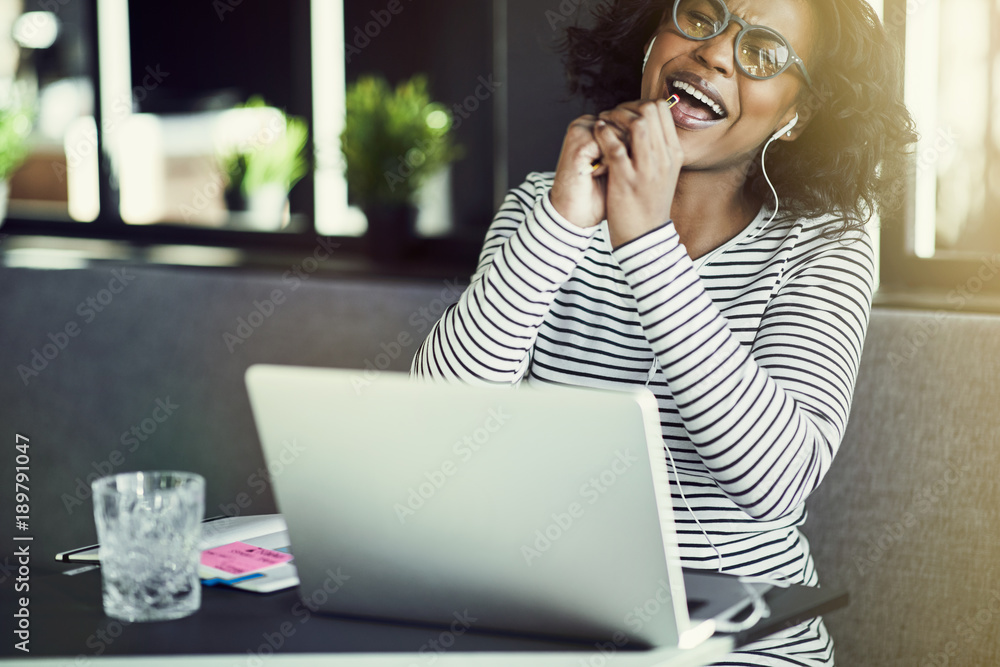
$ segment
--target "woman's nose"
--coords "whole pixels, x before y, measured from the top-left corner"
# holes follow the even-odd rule
[[[705,65],[728,77],[734,74],[736,66],[734,60],[735,47],[734,43],[741,29],[736,23],[731,23],[722,33],[710,39],[700,43],[694,52],[694,56]]]

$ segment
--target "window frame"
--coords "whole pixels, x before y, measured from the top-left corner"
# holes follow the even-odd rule
[[[7,217],[0,229],[5,235],[78,238],[130,242],[140,245],[184,245],[230,247],[236,249],[267,249],[292,250],[308,248],[315,244],[316,230],[312,177],[301,183],[292,194],[305,222],[305,229],[291,232],[261,232],[183,224],[178,222],[166,222],[147,225],[128,224],[121,216],[119,194],[113,186],[113,175],[103,127],[104,109],[101,103],[103,91],[101,71],[99,0],[78,0],[85,3],[86,18],[85,22],[87,51],[94,94],[94,118],[97,129],[97,142],[99,193],[99,214],[91,222],[45,218]],[[297,79],[295,90],[303,90],[306,113],[301,114],[313,129],[310,39],[297,42],[292,60],[303,65],[295,67],[291,75]],[[361,248],[362,238],[338,235],[338,240],[345,249]],[[296,11],[296,21],[309,27],[309,1],[300,2],[305,11]],[[311,130],[306,148],[308,155],[314,154],[314,138]]]
[[[931,258],[918,257],[915,251],[915,232],[916,172],[912,170],[907,176],[904,205],[898,210],[883,217],[881,225],[881,285],[877,303],[891,306],[932,307],[973,312],[1000,312],[1000,252],[979,254],[960,252],[939,251]],[[906,59],[906,21],[898,18],[908,16],[908,0],[885,0],[885,26],[890,38]]]

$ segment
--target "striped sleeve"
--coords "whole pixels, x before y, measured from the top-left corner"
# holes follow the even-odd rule
[[[859,233],[839,241],[820,238],[802,248],[798,256],[791,258],[765,311],[752,346],[741,346],[707,293],[671,222],[615,250],[614,254],[637,301],[640,322],[658,360],[690,440],[720,489],[750,516],[761,521],[780,518],[795,510],[820,483],[830,466],[844,434],[870,312],[875,259],[867,235]]]
[[[489,229],[477,270],[470,285],[457,302],[447,309],[418,350],[411,365],[411,374],[430,379],[458,380],[470,383],[513,384],[525,374],[529,352],[534,344],[538,330],[556,295],[584,254],[596,229],[582,229],[563,219],[551,204],[543,175],[532,175],[527,182],[509,193]]]

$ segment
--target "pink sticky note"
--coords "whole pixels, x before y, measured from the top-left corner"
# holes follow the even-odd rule
[[[202,551],[200,564],[232,574],[237,575],[272,567],[291,560],[293,555],[239,542],[236,542]]]

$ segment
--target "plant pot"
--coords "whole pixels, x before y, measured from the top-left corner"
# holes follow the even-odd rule
[[[266,183],[249,195],[248,200],[248,223],[251,228],[258,231],[277,231],[283,228],[288,221],[288,192],[282,184],[276,183]]]
[[[229,187],[227,186],[224,191],[224,200],[228,211],[233,212],[245,212],[248,207],[248,202],[242,191],[239,187]]]
[[[397,263],[406,258],[415,245],[416,237],[415,229],[418,210],[411,204],[379,204],[365,207],[364,212],[368,220],[368,229],[366,235],[368,254],[374,261],[382,263]]]
[[[6,216],[8,206],[9,194],[9,182],[6,178],[0,181],[0,226],[2,226]]]

